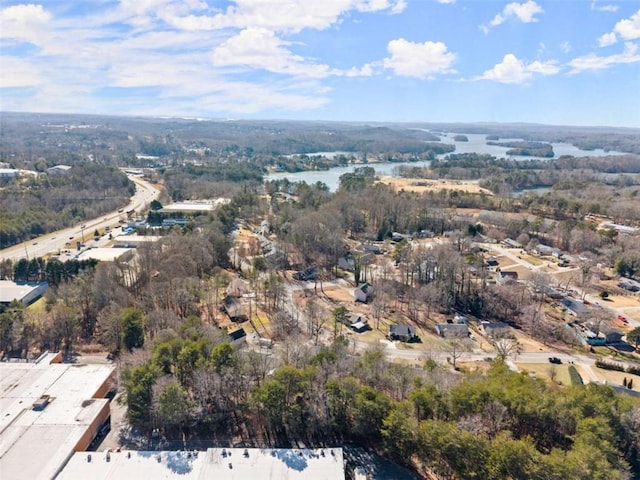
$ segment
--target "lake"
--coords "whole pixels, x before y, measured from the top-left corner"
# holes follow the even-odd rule
[[[486,144],[486,134],[463,134],[468,138],[469,142],[455,142],[451,133],[446,136],[441,136],[441,143],[455,144],[456,148],[455,153],[472,153],[489,154],[498,158],[510,158],[523,160],[530,159],[539,159],[548,160],[548,158],[538,157],[510,156],[506,154],[509,148]],[[354,168],[362,165],[338,167],[320,171],[306,171],[293,173],[283,172],[272,173],[265,176],[265,180],[272,180],[286,178],[293,182],[305,181],[307,183],[312,184],[319,181],[325,183],[331,191],[336,191],[339,185],[339,177],[345,173],[352,172]],[[612,151],[606,152],[602,149],[592,150],[584,150],[567,143],[551,143],[556,158],[565,155],[571,155],[575,157],[621,155],[626,153]],[[423,166],[428,166],[430,161],[420,161],[418,162],[374,163],[367,164],[375,169],[378,175],[394,175],[394,170],[398,165]],[[340,153],[351,154],[346,152],[319,152],[307,154],[311,156],[316,155],[323,155],[328,158],[332,155]],[[516,141],[523,139],[511,139],[501,138],[499,142]],[[438,158],[443,158],[449,154],[438,155]]]

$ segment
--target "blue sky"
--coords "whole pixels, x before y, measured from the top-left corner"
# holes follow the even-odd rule
[[[39,3],[0,2],[0,110],[221,118],[267,118],[321,120],[459,122],[471,121],[528,122],[570,125],[602,125],[640,127],[640,0],[570,0],[561,1],[433,0],[109,0],[63,1],[49,0]]]

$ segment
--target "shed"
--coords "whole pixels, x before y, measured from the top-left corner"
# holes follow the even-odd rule
[[[240,327],[240,329],[233,331],[228,334],[229,338],[230,341],[233,345],[238,346],[241,344],[245,344],[247,340],[247,335],[244,329]]]

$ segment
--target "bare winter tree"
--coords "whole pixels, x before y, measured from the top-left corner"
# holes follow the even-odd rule
[[[313,298],[306,301],[305,312],[307,327],[307,333],[314,340],[314,345],[318,345],[319,337],[327,320],[327,315]]]
[[[448,353],[448,359],[451,363],[454,368],[457,368],[457,361],[463,357],[470,349],[468,342],[460,339],[455,339],[451,340],[448,340],[443,348],[444,352]]]

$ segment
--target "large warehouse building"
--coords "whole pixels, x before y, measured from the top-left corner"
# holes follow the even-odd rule
[[[55,478],[75,452],[86,450],[101,428],[110,421],[110,401],[105,397],[112,387],[113,367],[107,364],[96,365],[60,363],[62,354],[44,354],[34,363],[0,362],[0,479],[19,479],[42,480]]]
[[[15,300],[20,301],[26,305],[30,304],[42,295],[48,287],[48,283],[24,282],[17,282],[6,280],[0,280],[0,304],[8,305]]]
[[[211,448],[205,451],[167,451],[161,452],[151,451],[89,452],[76,453],[72,458],[56,480],[117,480],[124,479],[147,480],[161,479],[198,480],[212,479],[221,480],[345,480],[345,471],[342,448],[301,449]]]

